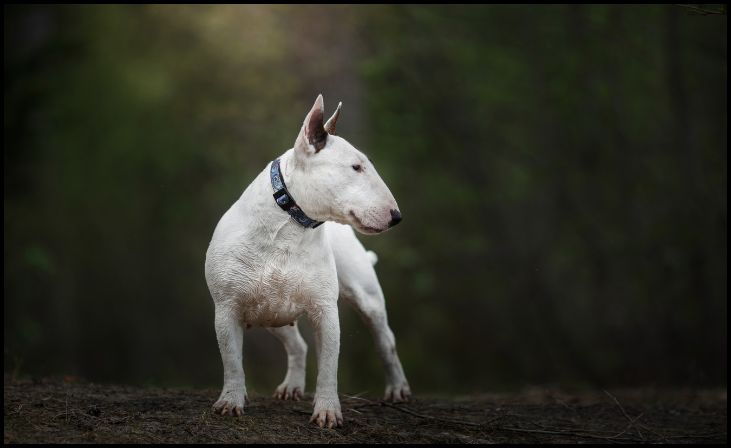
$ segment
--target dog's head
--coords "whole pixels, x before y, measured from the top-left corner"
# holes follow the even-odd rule
[[[294,146],[294,169],[290,175],[289,183],[295,183],[297,191],[296,199],[300,206],[311,218],[323,221],[328,220],[350,225],[361,233],[370,234],[381,233],[401,221],[401,215],[394,197],[377,172],[369,158],[341,137],[335,135],[336,126],[342,105],[339,105],[332,117],[324,123],[324,101],[320,94],[305,119]]]

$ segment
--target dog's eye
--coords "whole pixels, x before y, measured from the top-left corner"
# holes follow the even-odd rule
[[[356,164],[352,165],[352,167],[355,171],[360,172],[362,171],[362,166],[359,164]]]

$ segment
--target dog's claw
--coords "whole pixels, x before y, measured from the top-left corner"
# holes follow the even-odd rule
[[[338,399],[332,400],[322,400],[322,401],[315,399],[315,406],[310,422],[316,423],[321,429],[326,427],[330,429],[343,426],[343,419]]]
[[[247,394],[245,392],[231,391],[224,391],[218,401],[216,401],[212,407],[213,413],[223,415],[240,416],[244,414],[244,407],[249,402]]]
[[[335,412],[331,411],[322,411],[318,413],[313,415],[310,420],[311,423],[315,423],[321,428],[326,428],[331,429],[337,427],[342,427],[343,423],[343,420],[341,416],[337,416]]]
[[[403,384],[396,386],[387,386],[385,391],[384,400],[394,402],[396,403],[401,402],[408,402],[411,395],[410,388],[408,384]]]
[[[273,397],[280,400],[287,400],[300,401],[303,397],[303,388],[299,386],[291,386],[287,383],[283,383],[274,391]]]

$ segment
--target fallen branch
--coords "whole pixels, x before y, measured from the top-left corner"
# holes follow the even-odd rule
[[[636,423],[644,413],[642,413],[633,419],[629,415],[616,397],[610,393],[606,390],[602,391],[609,396],[616,404],[620,409],[622,413],[629,422],[628,426],[625,430],[620,433],[620,435],[626,432],[629,428],[633,426],[637,429],[638,433],[643,440],[645,439],[641,432],[640,433],[639,428],[645,429],[646,431],[650,432],[664,441],[667,442],[666,437],[647,426],[643,424],[638,424]]]
[[[359,397],[346,395],[348,398],[360,400],[366,402],[366,404],[360,406],[349,408],[354,410],[358,408],[373,406],[377,406],[388,407],[420,418],[439,421],[456,424],[478,427],[482,427],[488,423],[477,423],[441,418],[418,413],[414,411],[391,404],[384,401],[376,402]]]
[[[563,431],[557,430],[553,431],[549,430],[534,430],[521,428],[505,427],[500,427],[496,429],[517,432],[546,434],[570,436],[584,438],[598,439],[612,441],[641,442],[645,442],[645,439],[621,438],[617,438],[613,436],[602,436],[586,433],[582,433],[570,431]]]
[[[641,415],[633,419],[629,415],[621,404],[615,396],[610,393],[606,390],[603,390],[604,393],[610,397],[619,408],[624,416],[629,422],[627,429],[634,426],[637,431],[639,436],[640,436],[643,442],[646,439],[637,426],[634,425],[637,420]]]
[[[411,415],[422,418],[441,421],[458,424],[471,426],[480,427],[484,425],[483,423],[475,423],[456,420],[440,418],[426,415],[415,412],[410,410],[406,408],[403,408],[384,402],[379,403],[383,406],[389,407]]]

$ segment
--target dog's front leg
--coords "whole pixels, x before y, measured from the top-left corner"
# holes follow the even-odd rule
[[[337,393],[337,373],[340,337],[339,319],[336,301],[320,308],[310,316],[315,331],[316,337],[318,364],[318,372],[316,390],[314,400],[314,410],[310,421],[315,422],[321,427],[326,427],[342,426],[343,421],[339,399]]]
[[[223,305],[217,305],[215,311],[215,327],[224,370],[224,382],[222,392],[217,402],[212,406],[215,413],[235,415],[243,415],[245,402],[248,401],[245,383],[245,379],[242,362],[243,328],[233,308]]]

